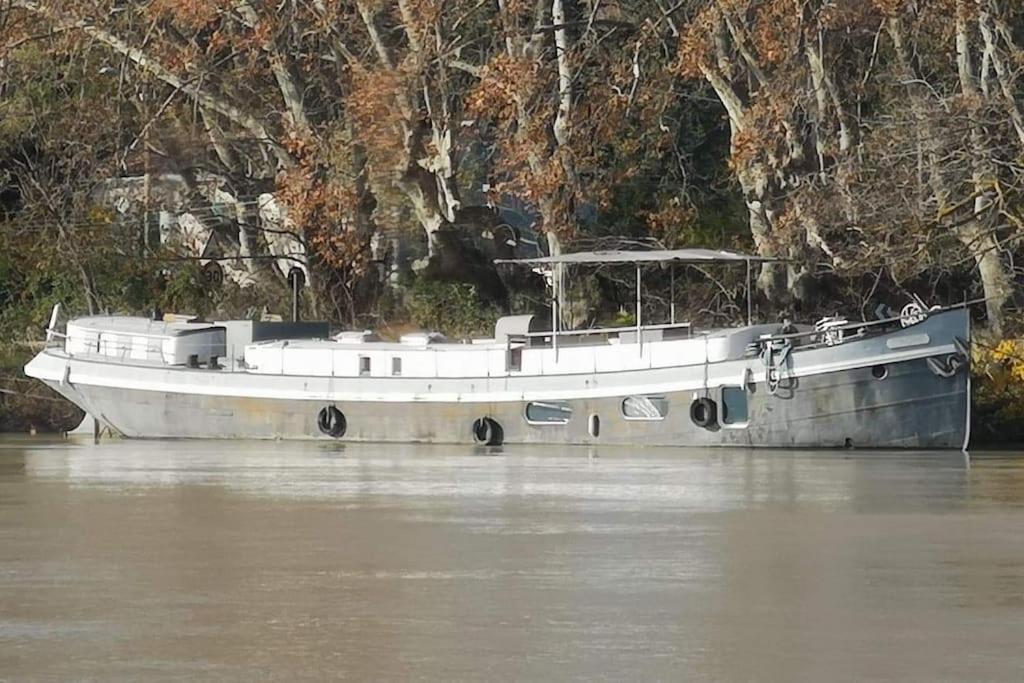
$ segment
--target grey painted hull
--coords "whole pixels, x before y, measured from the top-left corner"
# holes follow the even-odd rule
[[[886,380],[875,379],[869,367],[799,379],[772,397],[762,383],[750,387],[748,426],[700,428],[689,418],[693,392],[666,394],[670,407],[664,420],[650,421],[626,420],[621,414],[622,397],[570,400],[574,417],[566,425],[533,425],[524,420],[525,402],[475,404],[359,403],[336,404],[346,416],[347,430],[342,439],[331,439],[319,431],[316,417],[325,404],[315,400],[279,400],[164,393],[96,387],[77,389],[54,387],[127,438],[316,439],[347,441],[473,443],[472,423],[485,415],[501,424],[505,443],[776,447],[961,448],[966,440],[969,383],[965,371],[949,379],[935,376],[922,359],[891,365]],[[600,418],[599,436],[590,435],[590,415]]]
[[[929,367],[928,359],[948,357],[954,337],[967,335],[967,313],[960,311],[940,315],[915,328],[829,348],[793,352],[792,367],[774,393],[753,372],[754,358],[707,366],[650,371],[650,384],[665,387],[664,376],[678,376],[681,389],[655,392],[668,400],[668,412],[662,420],[630,420],[622,415],[623,398],[635,394],[636,376],[630,379],[630,391],[616,392],[613,378],[601,378],[609,387],[603,396],[565,397],[573,415],[567,424],[537,425],[525,420],[526,400],[474,401],[471,394],[458,401],[333,399],[319,389],[314,378],[263,378],[265,382],[301,381],[311,398],[238,395],[238,387],[218,395],[216,382],[243,381],[238,375],[208,373],[210,389],[202,393],[105,386],[74,381],[80,361],[65,358],[65,381],[43,380],[116,432],[130,438],[316,439],[335,441],[473,443],[473,422],[487,416],[501,425],[504,443],[772,447],[836,447],[950,449],[965,447],[969,431],[970,381],[966,366],[947,378]],[[690,406],[695,399],[706,395],[721,404],[721,381],[707,382],[714,374],[736,378],[750,372],[746,390],[748,419],[743,425],[699,426],[691,419]],[[321,433],[317,419],[322,408],[334,405],[346,415],[347,432],[336,440]],[[929,339],[928,346],[909,359],[903,348],[916,339]],[[842,369],[800,375],[800,367],[828,368],[834,365]],[[598,435],[592,435],[593,415],[601,422]],[[700,373],[705,386],[695,388]],[[596,383],[593,377],[579,382]]]

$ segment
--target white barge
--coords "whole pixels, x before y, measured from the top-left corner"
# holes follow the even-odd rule
[[[395,343],[379,341],[372,333],[344,333],[329,338],[326,323],[170,322],[125,317],[88,317],[69,321],[63,333],[52,320],[46,348],[24,369],[81,407],[107,429],[129,438],[315,439],[347,441],[472,443],[490,445],[517,443],[773,447],[966,448],[970,422],[969,319],[966,308],[918,309],[887,320],[860,322],[830,319],[810,328],[755,323],[730,329],[698,330],[686,322],[636,326],[563,332],[556,321],[518,315],[499,320],[492,338],[455,343],[435,334],[410,335]],[[651,252],[592,252],[518,262],[557,273],[563,264],[635,264],[639,278],[644,264],[745,262],[748,268],[759,259],[729,252],[680,250]]]

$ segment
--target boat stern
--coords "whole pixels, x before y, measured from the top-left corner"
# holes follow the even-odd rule
[[[29,361],[23,368],[24,374],[28,377],[39,380],[56,389],[55,385],[67,380],[70,359],[62,354],[58,355],[53,349],[44,349]]]

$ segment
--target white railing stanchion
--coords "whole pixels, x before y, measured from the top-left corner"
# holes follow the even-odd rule
[[[642,275],[641,266],[637,263],[636,270],[636,310],[635,312],[638,349],[641,356],[643,351],[642,332],[642,296],[641,292],[642,282]]]
[[[56,333],[56,328],[59,321],[59,317],[61,304],[59,303],[54,305],[46,332],[46,343],[49,344],[53,339]]]

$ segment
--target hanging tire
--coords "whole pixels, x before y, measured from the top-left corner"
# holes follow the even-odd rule
[[[716,424],[717,416],[717,407],[714,401],[706,396],[695,400],[691,403],[690,410],[690,417],[692,422],[699,427],[708,429]]]
[[[336,406],[330,406],[324,408],[319,412],[317,422],[319,428],[322,433],[333,438],[339,438],[343,436],[347,430],[347,422],[343,413]]]
[[[476,420],[472,426],[472,431],[474,442],[479,445],[494,446],[501,445],[503,438],[503,431],[499,423],[488,417],[484,417]]]

